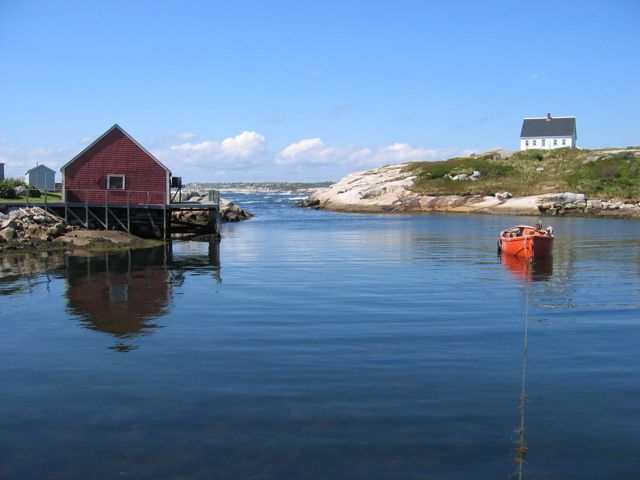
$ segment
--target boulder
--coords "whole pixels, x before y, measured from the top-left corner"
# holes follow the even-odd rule
[[[298,206],[306,208],[315,208],[320,206],[320,201],[319,199],[311,198],[304,198],[298,202]]]
[[[4,240],[9,241],[13,240],[16,236],[16,232],[15,228],[14,228],[9,227],[5,228],[0,231],[0,235]]]
[[[374,198],[384,194],[386,192],[386,188],[382,187],[384,188],[376,188],[370,189],[362,193],[361,196],[362,199]]]
[[[10,228],[14,229],[17,228],[17,223],[13,219],[9,219],[4,221],[0,224],[0,229]]]
[[[510,192],[497,192],[496,191],[495,196],[498,200],[505,200],[513,197],[512,193]]]
[[[603,209],[603,202],[600,200],[588,200],[586,203],[586,208],[592,210],[598,210]]]

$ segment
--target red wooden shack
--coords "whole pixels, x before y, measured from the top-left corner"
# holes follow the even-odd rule
[[[170,183],[171,171],[119,126],[115,124],[103,134],[61,168],[63,183],[64,201],[70,203],[87,203],[91,205],[166,205],[170,203]]]

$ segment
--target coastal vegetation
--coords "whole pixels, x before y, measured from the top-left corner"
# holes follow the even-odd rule
[[[493,195],[497,192],[508,191],[515,196],[537,195],[547,193],[568,191],[584,193],[590,198],[640,201],[640,148],[625,149],[606,149],[594,150],[580,149],[532,150],[509,153],[499,151],[454,158],[443,161],[410,163],[406,168],[407,173],[418,176],[412,188],[416,193],[435,196],[442,195]],[[481,173],[476,179],[454,180],[457,175],[471,177],[475,171]]]
[[[0,181],[0,203],[15,202],[45,203],[45,196],[37,187],[28,184],[22,180],[17,178],[8,178]],[[61,201],[61,193],[47,192],[46,198],[50,202],[57,202]]]

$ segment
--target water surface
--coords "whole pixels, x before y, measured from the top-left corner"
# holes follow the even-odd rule
[[[0,406],[0,476],[4,478],[446,478],[639,478],[640,354],[640,224],[632,221],[560,218],[552,220],[557,237],[553,261],[528,266],[496,257],[496,233],[508,225],[536,220],[524,217],[432,215],[426,216],[349,215],[292,208],[291,195],[238,195],[239,204],[258,215],[250,221],[224,226],[222,243],[175,242],[171,248],[104,254],[8,256],[0,258],[0,375],[3,385]],[[522,404],[525,317],[528,321],[524,410]],[[518,439],[528,447],[526,457],[518,454]]]

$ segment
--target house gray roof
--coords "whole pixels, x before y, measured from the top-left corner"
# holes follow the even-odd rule
[[[41,169],[45,169],[48,171],[55,173],[55,170],[54,170],[50,168],[45,165],[41,164],[34,167],[33,167],[25,172],[25,176],[26,175],[35,170]]]
[[[558,117],[549,119],[545,118],[527,118],[523,120],[523,123],[520,138],[540,137],[550,137],[573,136],[576,132],[576,121],[575,117]]]

